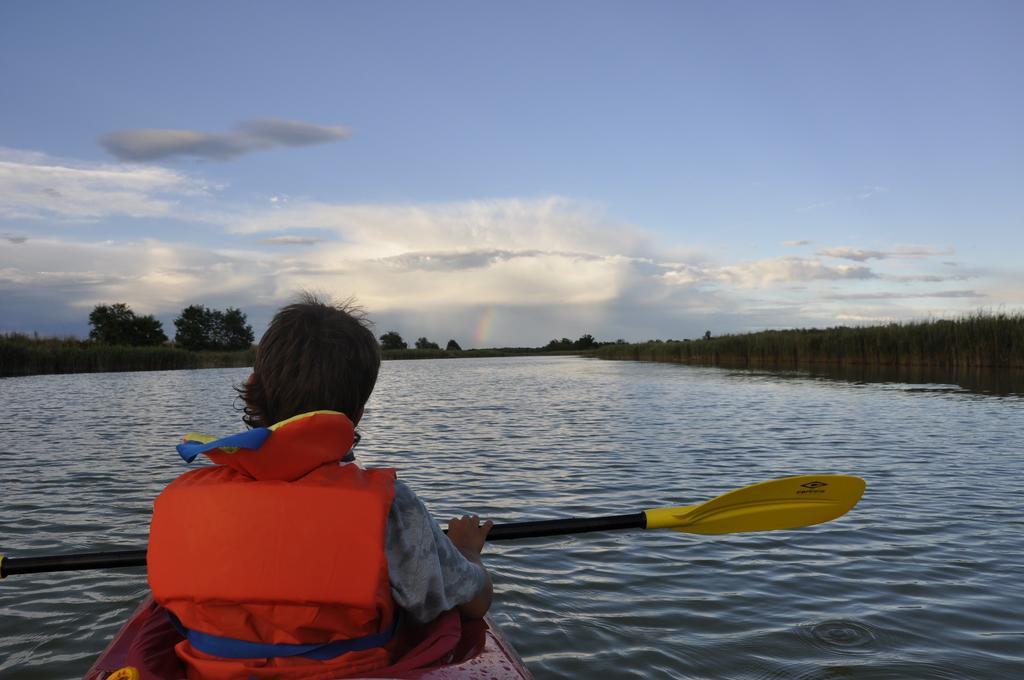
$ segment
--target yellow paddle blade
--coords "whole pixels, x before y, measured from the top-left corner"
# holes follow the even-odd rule
[[[859,477],[842,475],[803,475],[762,482],[731,491],[699,505],[645,510],[647,529],[668,528],[685,533],[714,534],[791,529],[822,523],[840,517],[854,507],[861,497],[866,487],[865,481]]]

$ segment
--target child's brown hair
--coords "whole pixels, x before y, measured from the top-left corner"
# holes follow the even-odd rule
[[[333,410],[345,413],[354,423],[358,420],[376,382],[380,363],[380,349],[363,311],[350,301],[340,304],[326,303],[311,293],[303,293],[298,301],[281,309],[274,317],[258,345],[253,374],[248,382],[238,390],[245,403],[243,420],[251,427],[264,427],[299,414],[317,410]]]

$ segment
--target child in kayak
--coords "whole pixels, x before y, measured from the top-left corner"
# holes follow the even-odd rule
[[[330,305],[309,295],[277,312],[258,347],[253,374],[240,390],[249,431],[219,439],[189,434],[177,449],[188,462],[205,453],[215,464],[181,474],[155,501],[148,553],[149,582],[155,599],[166,608],[186,639],[175,647],[191,678],[332,678],[370,672],[391,664],[401,617],[424,623],[455,607],[466,617],[481,618],[491,605],[492,582],[479,556],[491,524],[472,515],[450,520],[447,537],[415,494],[387,468],[361,468],[354,460],[355,430],[377,379],[381,351],[362,314],[350,307]]]

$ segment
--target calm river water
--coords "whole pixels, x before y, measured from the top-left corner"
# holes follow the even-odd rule
[[[362,427],[359,456],[365,465],[394,465],[440,519],[471,510],[499,521],[624,512],[704,500],[742,485],[791,474],[831,472],[857,474],[869,480],[865,498],[849,515],[830,523],[796,531],[705,537],[665,532],[610,533],[494,544],[485,553],[498,590],[493,614],[539,678],[998,678],[1024,678],[1024,397],[977,394],[942,384],[858,383],[781,374],[559,357],[386,362]],[[11,556],[144,547],[152,498],[184,468],[172,446],[188,430],[227,434],[242,430],[232,389],[247,371],[234,369],[31,377],[0,380],[0,499],[0,551]],[[143,572],[125,570],[11,577],[0,584],[0,678],[79,678],[147,589]]]

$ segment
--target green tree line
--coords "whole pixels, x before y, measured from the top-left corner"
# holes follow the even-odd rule
[[[160,321],[153,316],[136,314],[126,303],[96,305],[89,315],[90,332],[87,341],[73,337],[47,338],[19,333],[0,334],[0,376],[89,372],[160,370],[250,366],[254,363],[253,332],[244,313],[237,309],[213,310],[200,305],[186,307],[174,322],[177,330],[173,343],[169,341]]]
[[[379,340],[382,350],[403,350],[408,349],[408,344],[397,331],[392,330],[385,333],[380,336]],[[415,341],[415,349],[424,350],[440,350],[439,344],[430,340],[423,335]],[[457,340],[450,339],[447,344],[445,350],[448,351],[463,351]]]
[[[614,343],[596,341],[592,334],[584,334],[575,341],[568,338],[553,339],[543,347],[537,348],[518,348],[522,350],[539,351],[567,351],[590,350]],[[397,331],[391,330],[381,335],[379,339],[382,350],[391,351],[410,349],[408,344]],[[439,344],[430,340],[426,337],[420,337],[415,342],[414,347],[418,350],[440,350]],[[457,340],[449,339],[444,351],[463,351]],[[616,343],[623,343],[623,340],[617,340]]]
[[[230,307],[223,311],[208,308],[201,305],[190,305],[182,310],[174,322],[176,330],[174,341],[176,345],[190,351],[236,351],[246,349],[253,344],[255,336],[244,312]],[[96,305],[89,316],[90,340],[104,345],[144,347],[161,345],[169,341],[161,322],[151,315],[137,316],[126,303],[116,303],[109,305]]]

